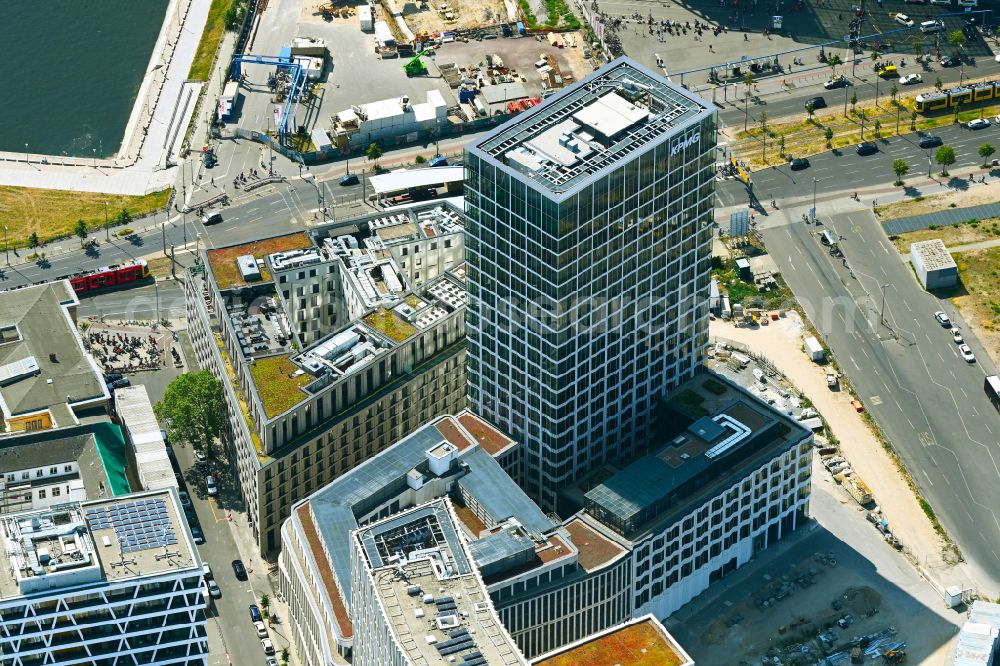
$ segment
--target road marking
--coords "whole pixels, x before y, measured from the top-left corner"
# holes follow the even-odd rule
[[[795,270],[794,264],[792,262],[792,258],[790,254],[788,258],[789,264],[791,266],[792,270]]]
[[[849,357],[852,363],[859,372],[860,370],[860,368],[857,363],[854,359],[853,357]]]
[[[889,254],[889,250],[888,249],[882,241],[880,239],[879,244],[880,246],[886,254]]]
[[[940,352],[936,352],[939,357],[939,358],[943,364],[945,362],[942,355],[941,356]]]
[[[934,485],[933,482],[925,470],[922,470],[926,479],[927,479],[928,483],[932,486]]]
[[[876,406],[881,405],[883,401],[879,395],[873,395],[875,396],[870,396],[869,400],[872,405]]]
[[[959,387],[963,395],[968,399],[969,396],[968,395],[964,388],[965,387]]]
[[[992,434],[992,430],[989,428],[988,424],[984,423],[983,424],[985,428]]]
[[[886,271],[885,270],[884,265],[883,267],[880,263],[880,268],[883,273],[883,275],[887,278],[889,277]]]
[[[860,347],[861,350],[864,355],[865,355],[867,359],[871,360],[871,358],[868,354],[864,347]]]
[[[982,538],[984,542],[989,543],[988,541],[981,531],[979,531],[979,534],[981,538]]]
[[[949,486],[951,485],[950,481],[947,476],[948,475],[943,475],[942,479],[943,478]]]

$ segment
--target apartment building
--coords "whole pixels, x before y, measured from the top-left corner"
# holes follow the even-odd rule
[[[357,628],[352,663],[356,666],[402,666],[455,663],[465,666],[528,666],[516,645],[499,621],[472,558],[460,533],[449,499],[437,499],[355,530],[351,538],[352,610]]]
[[[8,666],[74,665],[103,666],[130,663],[164,666],[206,666],[208,653],[200,558],[179,510],[174,491],[157,491],[118,498],[65,503],[40,510],[0,515],[0,549],[7,566],[0,575],[0,656]]]
[[[677,388],[658,405],[658,446],[620,467],[605,462],[580,484],[563,489],[563,503],[578,503],[579,509],[563,521],[543,511],[506,472],[522,447],[470,410],[429,423],[296,505],[282,528],[283,551],[279,560],[280,592],[289,603],[296,649],[305,666],[345,663],[354,653],[360,630],[349,547],[354,532],[436,498],[449,497],[462,535],[500,621],[525,656],[532,659],[649,613],[664,618],[802,524],[809,510],[812,433],[723,378],[704,371]]]
[[[262,555],[277,554],[280,526],[293,504],[437,415],[460,411],[465,405],[465,278],[462,212],[443,201],[397,211],[207,252],[184,286],[192,343],[200,365],[211,370],[225,385],[229,443],[235,454],[240,486]]]
[[[6,433],[64,428],[100,420],[107,420],[107,406],[110,396],[96,362],[85,348],[77,331],[76,311],[80,301],[67,280],[58,280],[53,282],[0,292],[0,405]]]
[[[620,58],[541,105],[519,115],[466,148],[465,202],[469,303],[467,312],[469,400],[473,409],[523,444],[523,457],[514,473],[545,509],[556,510],[557,490],[605,461],[623,461],[651,444],[655,433],[651,417],[660,397],[693,375],[702,363],[707,334],[710,253],[713,221],[716,112],[707,102],[628,58]]]

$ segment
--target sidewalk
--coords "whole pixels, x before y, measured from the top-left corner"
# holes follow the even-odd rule
[[[986,579],[975,577],[968,564],[949,565],[942,559],[943,541],[935,532],[906,482],[867,425],[850,405],[851,395],[846,391],[830,391],[827,385],[824,368],[812,363],[801,349],[805,328],[797,316],[788,316],[759,329],[739,328],[728,322],[715,320],[710,323],[710,334],[740,343],[768,357],[786,377],[810,399],[819,413],[826,419],[832,432],[839,441],[843,454],[860,477],[871,487],[877,502],[890,521],[893,531],[904,544],[904,551],[917,570],[940,590],[955,584],[966,586],[976,579],[986,588]]]

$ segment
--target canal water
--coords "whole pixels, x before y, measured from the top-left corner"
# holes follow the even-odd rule
[[[2,3],[2,38],[0,42],[0,90],[5,100],[0,125],[0,151],[25,153],[25,143],[30,154],[84,156],[111,157],[121,146],[123,135],[165,15],[168,0],[10,0]]]

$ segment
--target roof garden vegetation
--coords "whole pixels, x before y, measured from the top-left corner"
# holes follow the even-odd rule
[[[591,571],[605,564],[623,552],[623,548],[609,539],[605,537],[578,520],[574,520],[566,525],[572,541],[579,551],[578,562],[585,570]]]
[[[611,664],[622,666],[680,666],[685,663],[656,627],[648,622],[641,622],[621,629],[605,635],[553,657],[540,662],[538,666],[605,666]]]
[[[249,365],[250,372],[256,386],[260,399],[268,418],[272,418],[290,409],[307,397],[301,389],[314,379],[290,361],[288,355],[279,355],[257,359]]]
[[[260,258],[273,253],[311,247],[311,243],[306,233],[295,233],[288,235],[265,239],[235,246],[215,249],[208,251],[208,259],[218,287],[223,290],[248,284],[243,280],[236,262],[237,257],[250,254],[256,258]],[[261,282],[267,282],[272,279],[268,270],[261,266]]]
[[[417,331],[413,326],[402,319],[391,311],[380,308],[365,317],[364,322],[376,330],[382,333],[395,342],[403,342]]]

